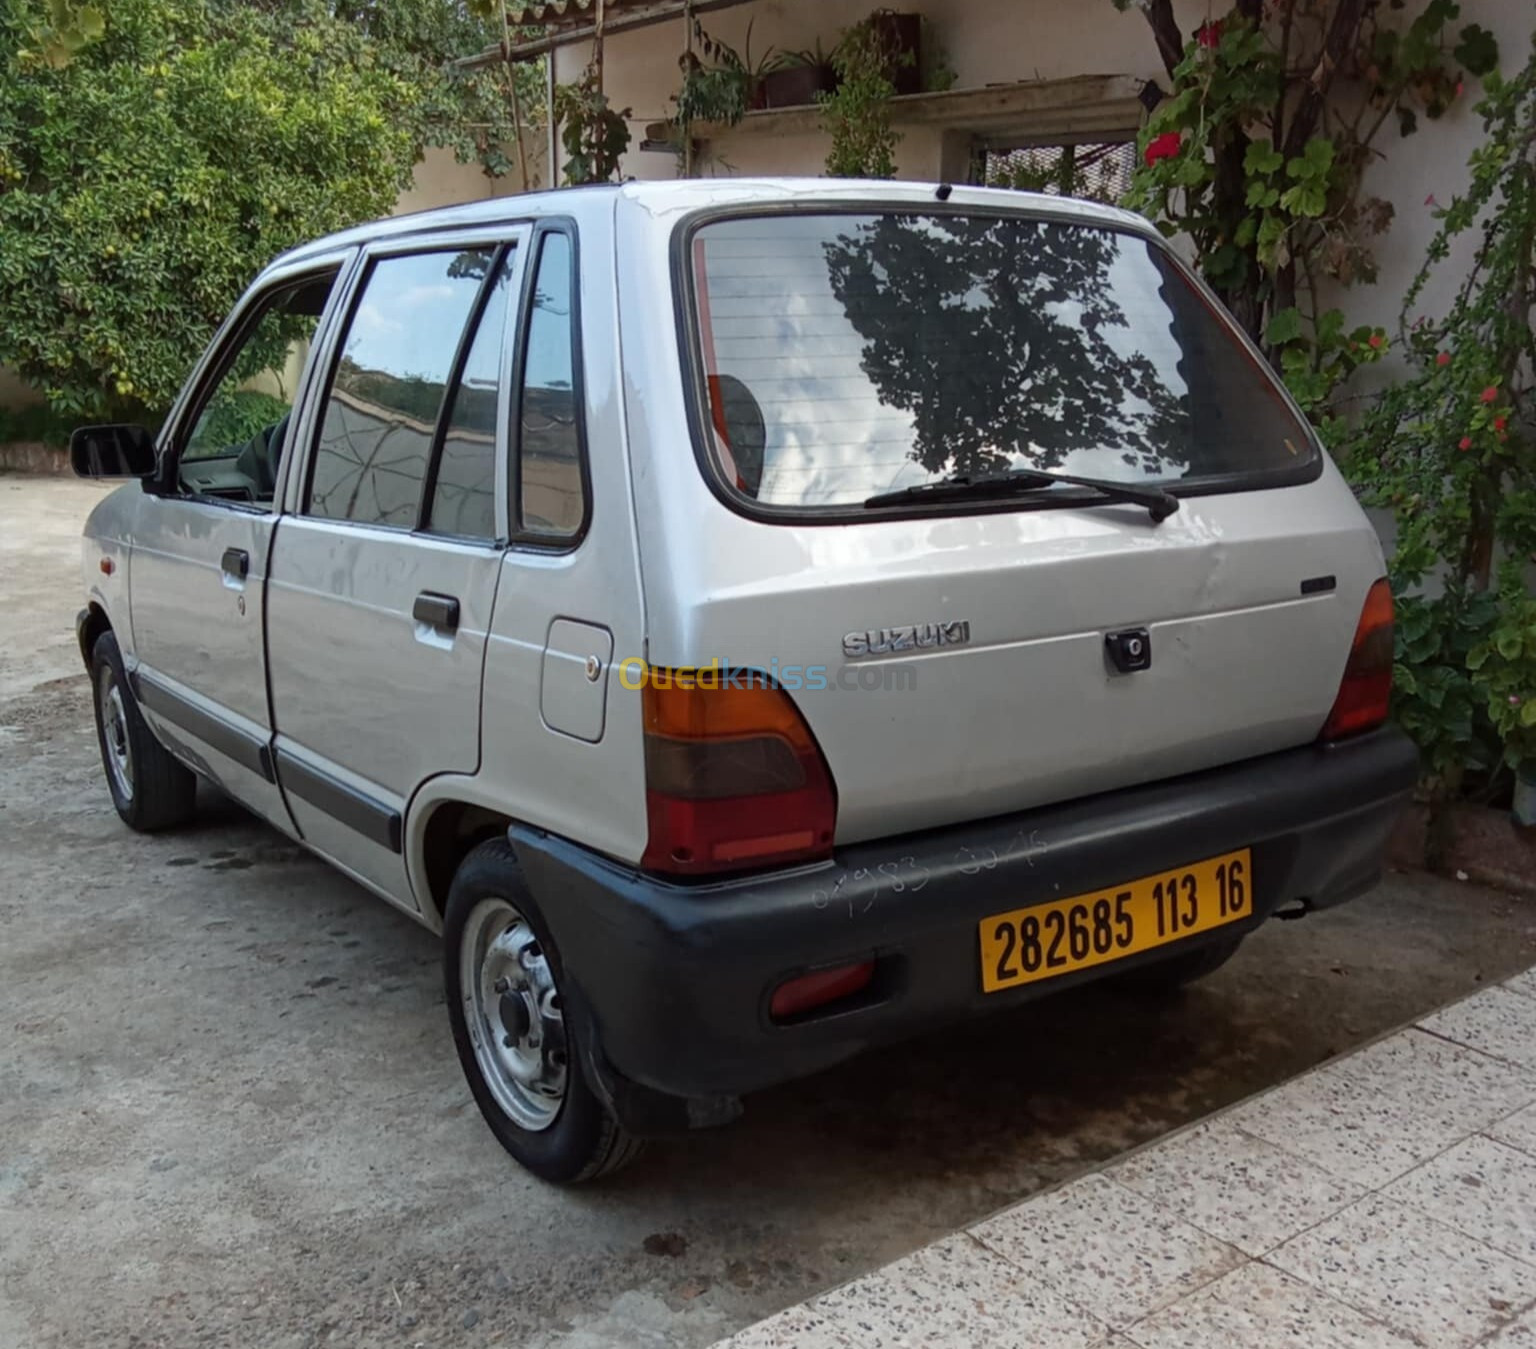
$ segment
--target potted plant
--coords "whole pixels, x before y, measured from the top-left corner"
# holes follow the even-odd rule
[[[825,164],[828,176],[843,177],[894,178],[895,172],[894,150],[901,138],[892,124],[889,102],[896,92],[897,58],[888,40],[888,30],[876,23],[881,11],[845,31],[831,56],[839,80],[834,91],[819,93],[815,98],[821,110],[821,125],[832,141]]]
[[[684,75],[684,85],[676,97],[679,107],[678,123],[704,121],[734,125],[748,110],[765,107],[764,86],[767,77],[787,61],[786,55],[771,47],[754,63],[751,46],[753,21],[749,21],[741,53],[711,34],[695,18],[693,28],[696,51],[685,52],[678,60]]]
[[[887,65],[885,73],[898,95],[922,92],[923,80],[921,59],[923,20],[921,14],[899,12],[888,9],[878,9],[864,20],[862,26],[867,25],[886,56]]]
[[[610,181],[616,176],[620,159],[630,144],[630,132],[626,118],[632,115],[632,109],[614,110],[599,85],[595,68],[589,66],[579,81],[557,86],[554,92],[554,113],[561,126],[561,141],[569,157],[563,168],[567,185],[575,185]]]
[[[824,52],[818,38],[813,48],[784,53],[774,68],[766,73],[761,82],[763,104],[770,109],[814,104],[819,94],[836,89],[837,77],[830,55]]]

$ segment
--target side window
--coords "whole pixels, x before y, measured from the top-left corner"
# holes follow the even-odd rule
[[[307,510],[312,516],[416,528],[433,437],[455,354],[495,250],[487,249],[441,251],[383,258],[373,263],[352,316],[327,395],[314,459]]]
[[[335,271],[281,287],[260,302],[254,318],[223,362],[223,371],[209,393],[179,451],[178,476],[182,491],[270,505],[287,436],[296,388],[336,275]]]
[[[460,377],[451,395],[445,430],[425,525],[429,532],[488,539],[498,536],[495,517],[497,404],[500,385],[504,334],[516,250],[509,249],[488,294]]]
[[[521,525],[527,531],[544,535],[568,537],[580,532],[586,510],[582,473],[580,417],[575,380],[575,340],[571,241],[567,235],[551,232],[542,237],[527,328],[519,408],[519,509]]]

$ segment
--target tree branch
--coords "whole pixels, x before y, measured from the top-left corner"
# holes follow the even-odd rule
[[[1356,40],[1364,12],[1365,0],[1337,0],[1318,59],[1299,100],[1282,150],[1288,160],[1299,156],[1319,125],[1328,92],[1338,70],[1348,56]]]
[[[1141,7],[1143,14],[1152,30],[1159,53],[1170,79],[1183,58],[1184,42],[1172,9],[1172,0],[1145,0]]]

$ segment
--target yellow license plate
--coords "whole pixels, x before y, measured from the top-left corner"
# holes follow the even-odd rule
[[[1102,890],[993,915],[979,923],[982,987],[988,993],[1090,968],[1250,917],[1252,884],[1249,849],[1242,849]]]

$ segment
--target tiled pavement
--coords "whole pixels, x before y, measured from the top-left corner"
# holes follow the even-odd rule
[[[731,1349],[892,1349],[896,1346],[980,1346],[1027,1349],[1371,1349],[1385,1347],[1536,1349],[1536,971],[1529,971],[1055,1190],[1042,1193],[893,1264],[749,1328],[727,1342]]]

